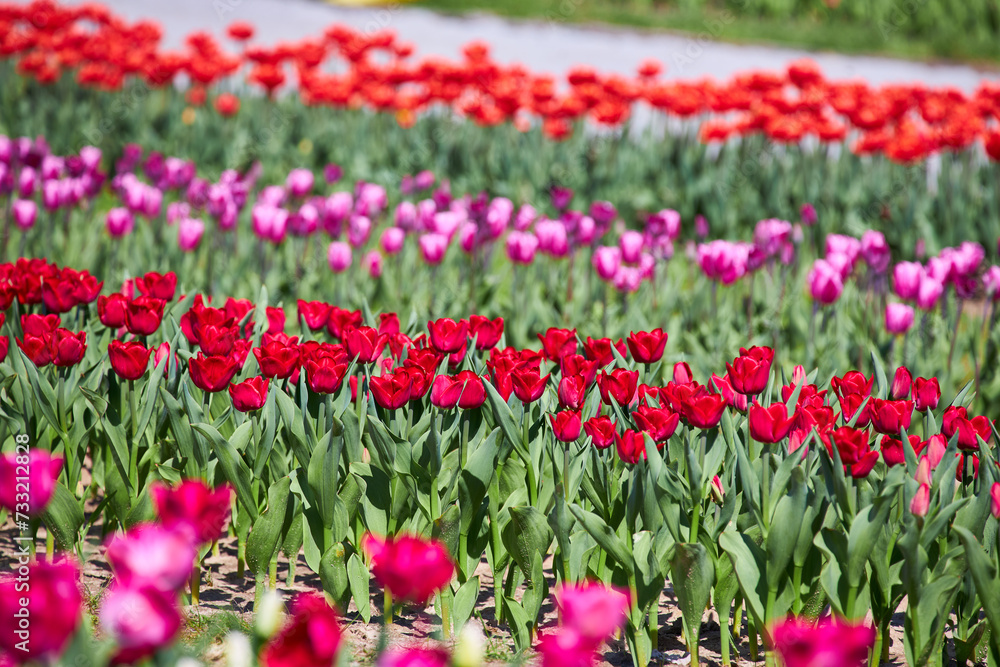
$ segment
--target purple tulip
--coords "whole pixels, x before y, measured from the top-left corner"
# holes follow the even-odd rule
[[[573,197],[573,190],[565,187],[554,186],[551,190],[550,194],[552,206],[557,210],[561,211],[568,207]]]
[[[288,175],[286,181],[286,187],[293,197],[305,197],[311,190],[314,183],[314,175],[309,169],[293,169]]]
[[[565,225],[559,221],[549,220],[543,218],[536,223],[535,228],[535,232],[538,243],[538,249],[554,257],[560,258],[568,255],[570,249],[568,236]]]
[[[22,230],[28,230],[34,226],[37,216],[37,205],[33,200],[27,199],[15,199],[12,205],[12,213],[16,224]]]
[[[87,171],[92,172],[96,171],[99,167],[102,156],[102,152],[99,148],[92,146],[85,146],[80,150],[79,155],[84,164]]]
[[[507,255],[513,263],[526,265],[532,263],[536,252],[539,246],[539,241],[537,237],[529,232],[512,231],[507,237],[506,244]]]
[[[362,259],[362,268],[374,279],[380,278],[383,272],[383,256],[376,250],[371,250],[364,255]]]
[[[38,179],[34,169],[26,166],[21,169],[18,178],[18,192],[20,197],[25,198],[31,197],[34,193]]]
[[[342,241],[335,241],[330,243],[328,250],[328,262],[332,271],[336,273],[342,273],[352,264],[352,250],[350,245]]]
[[[62,189],[60,181],[52,180],[42,182],[42,199],[43,205],[47,211],[52,212],[58,210],[62,203]]]
[[[873,230],[868,230],[862,235],[861,244],[861,253],[865,261],[868,265],[875,273],[882,274],[887,270],[891,259],[891,252],[884,236],[881,232]]]
[[[333,164],[328,164],[324,169],[324,179],[329,184],[333,184],[339,181],[343,175],[343,170],[339,165]]]
[[[589,214],[599,225],[608,225],[616,219],[617,215],[617,211],[614,205],[607,201],[596,201],[591,204]]]
[[[283,240],[287,232],[288,212],[284,209],[265,204],[258,203],[253,207],[251,216],[254,233],[262,239],[271,241],[276,244]]]
[[[416,191],[429,189],[433,186],[436,179],[435,175],[430,170],[423,170],[416,175],[413,179],[413,185]]]
[[[633,230],[628,230],[623,232],[619,239],[619,246],[621,250],[622,260],[627,263],[633,264],[638,262],[644,246],[644,239],[642,234]]]
[[[664,209],[649,216],[646,221],[646,231],[653,239],[663,236],[667,237],[671,242],[678,238],[680,232],[681,218],[680,214],[676,210],[668,209]]]
[[[178,245],[183,252],[190,252],[194,250],[198,247],[205,230],[205,226],[202,220],[185,217],[180,220],[178,227]]]
[[[923,266],[918,262],[901,262],[896,264],[893,270],[893,279],[894,289],[898,297],[905,300],[915,300],[919,294],[921,281],[925,272]]]
[[[442,261],[448,246],[449,241],[448,237],[435,233],[429,233],[421,236],[419,240],[419,245],[424,259],[428,264],[437,265]]]
[[[514,228],[518,231],[523,232],[530,228],[531,225],[538,216],[536,209],[529,204],[523,204],[518,211],[514,221]]]
[[[812,298],[825,305],[830,305],[838,300],[844,287],[840,271],[826,260],[817,258],[808,276],[808,281]]]
[[[840,254],[848,258],[853,267],[861,251],[861,242],[857,239],[849,236],[837,234],[829,234],[826,238],[826,255]]]
[[[800,208],[800,217],[803,224],[807,226],[812,226],[817,222],[818,218],[815,207],[810,203],[804,203]]]
[[[942,283],[928,274],[925,274],[920,281],[918,293],[916,297],[917,306],[924,310],[930,310],[934,308],[944,291],[944,287]]]
[[[361,247],[368,241],[372,227],[372,222],[367,216],[361,215],[351,215],[348,229],[348,240],[353,247]]]
[[[593,250],[592,263],[599,277],[603,280],[608,281],[613,279],[617,273],[622,260],[622,253],[620,247],[606,246],[599,246]]]
[[[905,304],[899,303],[889,303],[886,307],[885,316],[886,330],[892,334],[904,334],[909,330],[914,321],[914,313],[913,308]]]
[[[117,207],[111,209],[106,216],[106,226],[109,233],[113,238],[121,238],[131,233],[134,228],[134,219],[132,215],[126,208]]]
[[[402,201],[397,205],[394,217],[395,225],[404,229],[414,229],[417,221],[417,208],[411,201]]]
[[[403,246],[406,234],[404,230],[399,227],[389,227],[384,230],[382,234],[380,243],[383,250],[390,255],[394,255],[400,252]]]

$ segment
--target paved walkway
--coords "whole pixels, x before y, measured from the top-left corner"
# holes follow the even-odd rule
[[[887,58],[853,56],[769,47],[736,45],[713,41],[712,37],[725,38],[727,23],[708,25],[702,37],[642,32],[614,28],[574,26],[558,18],[541,22],[513,21],[481,14],[462,18],[392,3],[383,8],[351,8],[330,6],[314,0],[103,0],[111,9],[129,19],[150,18],[160,21],[166,30],[165,44],[175,47],[191,30],[206,29],[220,36],[231,20],[248,20],[258,27],[258,39],[266,43],[319,34],[329,23],[342,22],[363,30],[391,29],[417,46],[417,53],[458,58],[460,46],[476,38],[492,43],[494,56],[500,63],[521,62],[535,71],[561,74],[574,65],[589,64],[604,72],[632,74],[640,61],[653,56],[668,65],[667,76],[686,78],[710,76],[721,79],[748,69],[780,69],[793,60],[807,55],[817,61],[829,79],[863,78],[873,83],[906,83],[918,81],[935,86],[953,85],[970,92],[984,78],[999,79],[997,72],[985,73],[969,66],[919,63]],[[570,12],[581,0],[565,0],[564,5]]]

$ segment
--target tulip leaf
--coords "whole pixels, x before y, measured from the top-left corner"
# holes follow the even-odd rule
[[[705,547],[699,543],[682,543],[674,545],[674,553],[670,563],[671,582],[681,611],[685,637],[693,657],[693,663],[697,664],[698,660],[697,650],[702,617],[709,602],[715,577],[715,568]]]
[[[962,526],[955,526],[954,530],[965,550],[967,566],[974,582],[979,598],[988,621],[995,641],[1000,641],[1000,578],[998,578],[996,568],[989,556],[972,533]]]
[[[478,576],[473,576],[460,586],[454,595],[453,608],[453,626],[456,634],[459,633],[472,616],[478,597],[480,586],[480,580]]]
[[[80,529],[86,519],[78,501],[68,489],[60,482],[54,485],[52,496],[42,512],[40,517],[46,527],[53,535],[56,547],[60,550],[68,552],[73,550],[76,546]]]
[[[878,538],[879,533],[885,525],[893,504],[893,497],[883,495],[877,498],[874,504],[862,509],[853,520],[848,534],[846,572],[849,584],[855,587],[860,586],[866,563],[870,556]]]
[[[604,551],[622,567],[627,570],[632,570],[632,558],[626,547],[621,540],[603,519],[592,513],[585,510],[574,503],[569,505],[569,509],[587,532],[594,538]]]
[[[343,544],[338,542],[333,544],[323,555],[319,567],[319,574],[324,592],[331,596],[336,603],[339,609],[347,609],[351,598],[351,592],[345,548]]]
[[[719,545],[729,554],[735,570],[740,590],[747,604],[747,611],[751,613],[758,624],[771,620],[766,617],[765,601],[768,593],[765,576],[766,572],[766,557],[762,549],[745,533],[728,530],[720,534]]]
[[[767,560],[767,586],[770,591],[777,592],[783,579],[788,577],[789,565],[792,559],[806,509],[806,498],[805,475],[801,467],[796,467],[792,476],[792,487],[789,494],[781,496],[777,502],[765,541],[765,549]],[[793,455],[787,460],[795,460]]]
[[[359,554],[355,553],[350,556],[347,565],[348,574],[352,598],[361,616],[366,623],[370,622],[372,612],[370,601],[370,575]]]
[[[215,452],[224,477],[228,482],[232,483],[236,491],[238,500],[253,522],[257,520],[258,511],[256,499],[251,490],[252,473],[239,453],[236,444],[243,443],[251,436],[252,424],[248,421],[238,428],[229,441],[223,438],[219,432],[211,425],[199,423],[194,424],[190,427],[208,439]]]
[[[882,361],[874,348],[872,348],[870,354],[877,386],[877,393],[879,398],[888,398],[889,394],[890,388]],[[858,409],[857,414],[860,414],[864,407]]]
[[[490,405],[495,424],[501,431],[507,440],[518,452],[524,460],[529,460],[529,453],[524,450],[522,439],[522,431],[515,421],[512,411],[491,382],[484,381],[483,384],[486,391],[486,396]]]
[[[552,534],[545,517],[539,510],[530,506],[509,507],[510,520],[502,531],[501,538],[504,546],[510,554],[530,585],[532,584],[532,568],[535,554],[540,554],[544,557],[552,541]]]
[[[168,421],[176,443],[181,453],[186,459],[195,461],[202,470],[208,462],[200,458],[201,449],[195,447],[195,440],[187,414],[181,404],[166,388],[161,386],[158,391],[166,410]]]
[[[308,484],[318,505],[319,512],[325,526],[333,525],[334,502],[339,485],[339,462],[342,446],[342,441],[335,443],[331,434],[327,433],[312,453],[307,473]]]
[[[531,643],[531,631],[532,623],[531,619],[521,604],[509,597],[504,597],[504,604],[505,610],[509,618],[512,633],[516,646],[519,650],[523,650],[529,647]]]
[[[653,535],[651,531],[645,530],[635,534],[633,541],[633,557],[636,577],[637,601],[640,610],[646,610],[652,605],[657,603],[664,588],[666,576],[662,570],[655,553]]]
[[[286,520],[286,511],[290,493],[291,478],[284,477],[272,484],[268,491],[268,499],[267,506],[254,522],[246,543],[246,562],[255,575],[260,576],[264,574],[277,550]]]
[[[462,510],[462,534],[468,534],[472,519],[476,511],[482,503],[496,470],[499,447],[498,437],[500,433],[500,428],[495,428],[469,455],[466,464],[462,469],[459,485],[459,497]]]

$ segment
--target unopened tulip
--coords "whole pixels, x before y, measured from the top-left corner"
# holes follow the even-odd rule
[[[994,517],[1000,519],[1000,482],[994,482],[990,490],[991,498],[991,512]]]
[[[895,400],[903,400],[910,397],[912,384],[912,377],[910,371],[904,366],[900,366],[895,372],[890,391],[891,397]]]
[[[134,226],[134,220],[131,213],[126,208],[111,208],[106,217],[106,226],[109,233],[113,238],[120,238],[130,234]]]
[[[351,247],[348,243],[340,241],[335,241],[330,243],[328,250],[328,262],[332,271],[336,273],[342,273],[351,265],[352,257],[352,251]]]
[[[628,347],[632,357],[637,363],[650,364],[657,362],[661,359],[667,342],[668,336],[660,327],[650,332],[632,332],[627,340]]]
[[[890,303],[886,305],[885,318],[886,329],[889,333],[898,335],[906,333],[911,327],[914,321],[914,313],[913,308],[905,304],[899,303]]]
[[[909,506],[910,512],[915,516],[924,518],[927,514],[929,509],[930,495],[930,487],[926,484],[921,484],[918,490],[915,494]]]
[[[431,265],[437,265],[441,263],[447,250],[449,237],[436,233],[422,234],[419,239],[419,245],[424,261]]]
[[[28,230],[34,226],[37,216],[37,206],[33,200],[27,199],[15,199],[11,206],[13,218],[19,229],[24,230]]]
[[[617,432],[615,423],[608,416],[597,416],[588,420],[583,424],[583,428],[586,434],[591,437],[594,446],[600,449],[605,449],[615,442],[615,437]]]
[[[231,397],[234,409],[241,412],[253,412],[261,409],[265,405],[270,379],[258,376],[250,378],[239,384],[230,384],[228,390]]]
[[[286,625],[264,649],[260,659],[264,667],[327,667],[336,662],[337,654],[343,642],[343,630],[336,611],[329,606],[321,594],[314,593],[300,593],[293,602]]]
[[[573,410],[565,410],[554,414],[550,414],[549,418],[552,429],[556,439],[562,442],[575,442],[579,437],[582,426],[580,412]]]
[[[941,391],[938,379],[935,377],[928,379],[917,377],[913,384],[912,391],[915,408],[919,411],[933,410],[937,408],[941,395]]]

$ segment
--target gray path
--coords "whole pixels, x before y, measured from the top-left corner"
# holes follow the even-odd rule
[[[515,22],[487,15],[454,17],[391,3],[385,8],[347,8],[330,6],[314,0],[102,0],[116,12],[130,19],[151,18],[160,21],[166,30],[165,44],[175,47],[190,30],[205,29],[219,35],[232,20],[248,20],[257,26],[259,39],[266,43],[319,34],[329,23],[342,22],[363,30],[391,29],[416,45],[418,54],[458,58],[460,46],[476,38],[492,43],[494,56],[501,63],[521,62],[535,71],[560,74],[576,64],[589,64],[606,73],[632,74],[640,61],[653,56],[668,65],[667,76],[683,78],[713,77],[722,78],[750,69],[780,69],[793,60],[807,55],[817,61],[830,79],[863,78],[874,83],[906,83],[919,81],[932,86],[952,85],[971,92],[983,78],[998,79],[997,72],[983,72],[968,66],[920,63],[884,58],[850,56],[779,48],[727,44],[711,38],[725,38],[727,22],[707,26],[701,36],[642,33],[613,28],[573,26],[559,16],[543,22]],[[584,0],[564,0],[563,6],[569,13]]]

